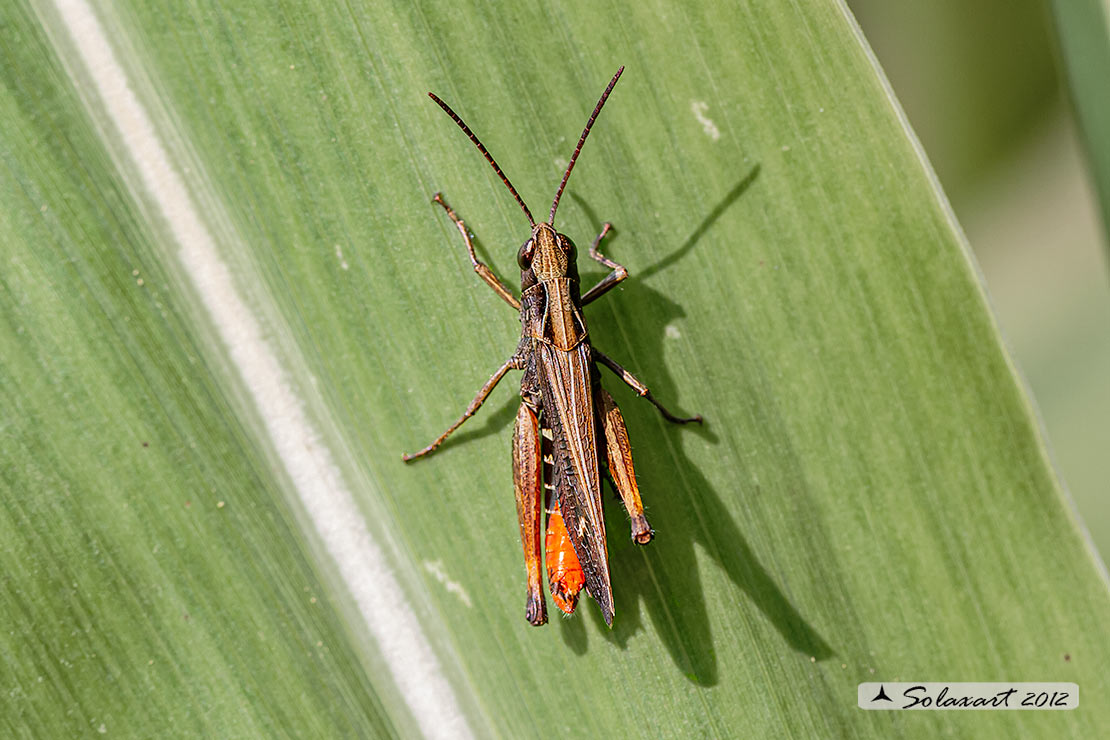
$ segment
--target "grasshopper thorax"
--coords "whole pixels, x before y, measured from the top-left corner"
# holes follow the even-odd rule
[[[518,253],[518,262],[523,272],[531,271],[537,281],[542,282],[568,277],[573,270],[576,254],[575,244],[565,235],[557,232],[550,223],[541,223],[534,226],[530,238],[523,244]]]

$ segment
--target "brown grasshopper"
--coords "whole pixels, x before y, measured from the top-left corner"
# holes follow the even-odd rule
[[[641,396],[652,402],[667,420],[677,423],[702,422],[701,417],[681,418],[672,414],[654,398],[648,388],[615,361],[591,346],[581,309],[628,277],[626,268],[601,254],[597,248],[612,226],[606,222],[591,246],[589,256],[613,271],[581,296],[574,242],[553,228],[560,197],[589,132],[624,68],[620,68],[610,81],[587,122],[557,190],[547,223],[536,223],[524,201],[481,142],[449,106],[432,93],[428,93],[474,143],[516,199],[531,224],[531,235],[518,251],[522,293],[520,301],[477,257],[466,225],[437,193],[434,198],[459,230],[476,273],[508,304],[519,311],[523,332],[516,352],[495,372],[468,407],[463,415],[429,446],[402,459],[408,462],[432,453],[476,411],[509,369],[523,370],[520,406],[513,435],[513,470],[518,515],[527,575],[526,618],[536,627],[548,621],[541,583],[541,512],[547,509],[546,562],[552,596],[561,610],[573,613],[582,585],[600,606],[606,624],[611,626],[614,612],[601,496],[600,453],[602,441],[608,473],[631,519],[632,540],[643,545],[655,536],[645,516],[638,488],[625,423],[617,405],[601,384],[596,362],[605,365]]]

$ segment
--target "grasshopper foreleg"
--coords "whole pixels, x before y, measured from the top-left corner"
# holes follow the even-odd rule
[[[660,411],[664,418],[673,423],[684,424],[693,422],[702,423],[703,419],[701,415],[686,418],[677,416],[673,414],[654,398],[649,389],[631,373],[606,355],[594,347],[592,351],[593,357],[609,368],[640,396],[647,399]]]
[[[462,235],[475,272],[504,300],[511,306],[519,311],[520,303],[507,286],[502,283],[489,267],[477,259],[474,247],[469,233],[464,223],[446,203],[440,193],[436,193],[433,200],[444,208],[448,216],[456,226]]]
[[[628,277],[628,272],[625,267],[601,254],[598,250],[600,243],[612,228],[610,223],[606,222],[592,244],[588,255],[613,271],[582,296],[582,304],[586,305],[607,292]]]
[[[463,415],[432,443],[423,449],[411,455],[406,454],[401,457],[406,463],[427,455],[433,452],[457,429],[480,408],[483,402],[509,369],[520,369],[524,366],[522,362],[515,354],[494,373],[467,408]]]

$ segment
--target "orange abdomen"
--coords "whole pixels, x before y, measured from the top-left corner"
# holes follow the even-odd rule
[[[551,594],[558,608],[567,614],[572,614],[576,607],[579,594],[585,583],[584,573],[574,549],[559,507],[558,496],[552,496],[552,507],[549,513],[545,541],[545,558]]]

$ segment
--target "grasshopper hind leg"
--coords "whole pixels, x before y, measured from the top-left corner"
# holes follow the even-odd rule
[[[541,434],[538,417],[535,410],[526,403],[522,403],[519,409],[513,434],[513,472],[517,509],[527,577],[526,619],[534,626],[541,626],[547,622],[546,604],[543,597],[541,577],[541,540],[543,503]]]
[[[648,543],[654,538],[654,532],[646,518],[637,484],[627,429],[622,415],[611,395],[598,384],[596,398],[597,410],[604,434],[604,444],[610,477],[622,500],[631,520],[631,535],[634,542],[643,545]]]

